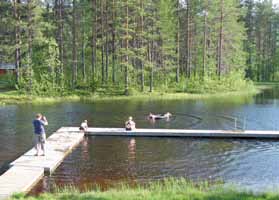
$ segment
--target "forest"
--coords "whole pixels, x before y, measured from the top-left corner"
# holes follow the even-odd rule
[[[158,91],[175,92],[206,93],[243,90],[254,82],[279,81],[279,53],[278,49],[279,13],[279,8],[273,5],[271,0],[258,1],[254,0],[0,0],[0,66],[15,65],[15,71],[0,76],[0,81],[7,82],[10,87],[27,94],[44,95],[62,95],[66,93],[78,91],[82,94],[98,92],[129,95],[137,93]]]

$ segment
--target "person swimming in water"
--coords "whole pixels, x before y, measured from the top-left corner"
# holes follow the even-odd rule
[[[152,120],[154,120],[156,117],[156,115],[155,115],[150,112],[148,118]]]
[[[168,112],[164,114],[165,119],[166,118],[169,118],[173,115],[169,112]]]
[[[164,114],[155,114],[157,115],[150,113],[149,114],[148,118],[151,120],[168,119],[173,115],[169,112],[168,112]]]

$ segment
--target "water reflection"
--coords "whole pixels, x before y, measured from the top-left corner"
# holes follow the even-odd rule
[[[279,182],[276,178],[279,174],[277,169],[279,157],[279,143],[275,141],[241,140],[236,140],[184,139],[150,138],[129,138],[111,137],[97,138],[88,138],[88,149],[85,149],[82,145],[68,157],[57,170],[53,176],[48,177],[51,185],[63,185],[74,184],[82,189],[89,185],[94,185],[99,184],[104,189],[115,185],[124,182],[131,184],[138,183],[144,183],[155,180],[159,180],[168,177],[184,177],[196,181],[204,180],[217,181],[223,181],[226,183],[234,183],[241,184],[256,190],[267,188],[272,184],[278,186]],[[88,160],[84,161],[81,155],[85,153],[90,155]],[[41,187],[44,191],[44,185],[40,184],[35,188]],[[271,180],[271,184],[266,184]],[[89,157],[85,156],[86,160]]]
[[[129,141],[128,148],[128,174],[130,178],[131,183],[132,182],[136,182],[137,174],[136,156],[136,142],[135,138],[131,138]]]

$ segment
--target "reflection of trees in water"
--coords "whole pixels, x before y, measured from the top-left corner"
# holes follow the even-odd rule
[[[130,139],[128,147],[128,173],[130,181],[135,182],[136,182],[137,174],[136,157],[136,141],[133,137],[132,139]]]
[[[152,138],[137,140],[137,149],[138,177],[145,179],[157,179],[163,178],[166,176],[176,176],[180,177],[183,176],[187,178],[196,179],[200,178],[205,179],[214,174],[223,167],[222,165],[230,160],[233,153],[238,145],[230,140],[221,140],[199,139],[186,139],[178,138],[180,139]]]
[[[52,177],[49,184],[53,185],[53,183],[57,185],[63,186],[71,184],[81,188],[91,188],[97,183],[103,190],[116,184],[126,182],[132,185],[136,183],[159,179],[166,177],[185,177],[194,180],[209,180],[211,175],[214,181],[217,175],[224,172],[226,167],[231,167],[230,163],[234,159],[238,159],[239,151],[244,151],[243,147],[249,146],[238,140],[223,140],[179,138],[180,139],[160,138],[139,138],[101,137],[91,137],[86,139],[76,151],[66,159]],[[45,184],[45,188],[50,187]]]
[[[128,159],[132,161],[134,161],[136,158],[136,141],[133,137],[132,139],[130,139],[128,147],[128,152],[129,154]]]
[[[69,155],[52,177],[46,177],[41,184],[41,191],[48,191],[51,185],[63,186],[68,185],[74,185],[78,187],[82,190],[86,188],[92,188],[96,184],[105,189],[121,182],[126,182],[133,185],[140,181],[161,179],[167,176],[171,176],[184,177],[193,179],[197,178],[205,179],[216,172],[215,171],[222,167],[223,163],[234,149],[234,143],[229,140],[186,139],[148,138],[136,138],[100,137],[91,137],[84,140],[75,152]]]
[[[276,103],[277,100],[278,102],[279,96],[279,89],[278,91],[279,87],[277,86],[275,87],[274,87],[267,89],[264,90],[260,93],[255,96],[255,103],[258,104],[271,104]]]
[[[86,178],[91,176],[88,171],[87,164],[90,160],[89,147],[89,140],[86,136],[78,148],[71,153],[66,158],[51,176],[45,176],[37,185],[33,190],[32,188],[31,194],[37,194],[40,192],[52,192],[56,189],[62,187],[69,186],[73,186],[77,187],[82,190],[86,189],[89,184],[90,186],[93,181],[94,180]]]
[[[87,137],[85,137],[81,143],[81,147],[82,151],[81,152],[82,160],[86,162],[90,160],[89,147],[88,140],[90,139]]]
[[[254,99],[253,95],[247,94],[249,95],[241,95],[225,96],[221,96],[217,97],[209,98],[203,101],[202,101],[206,107],[212,110],[212,109],[216,108],[220,109],[221,108],[229,108],[234,109],[232,108],[238,107],[245,104],[251,103],[255,100]]]
[[[88,153],[89,159],[86,164],[86,167],[81,171],[79,176],[82,176],[84,181],[85,180],[88,182],[100,184],[101,188],[105,188],[116,183],[128,181],[130,180],[130,176],[136,172],[135,155],[135,140],[129,138],[117,137],[90,137],[87,144],[88,148]]]

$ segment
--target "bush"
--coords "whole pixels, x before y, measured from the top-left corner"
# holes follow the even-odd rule
[[[11,89],[15,89],[16,81],[16,77],[14,73],[10,72],[9,73],[2,75],[0,75],[0,88]]]
[[[210,76],[212,77],[207,76],[203,77],[198,76],[194,76],[189,79],[182,77],[179,83],[172,84],[168,89],[168,91],[182,92],[197,93],[211,93],[226,92],[237,91],[246,90],[250,90],[254,89],[252,81],[246,80],[243,77],[242,73],[236,72],[234,72],[220,78],[220,79],[216,76]]]

